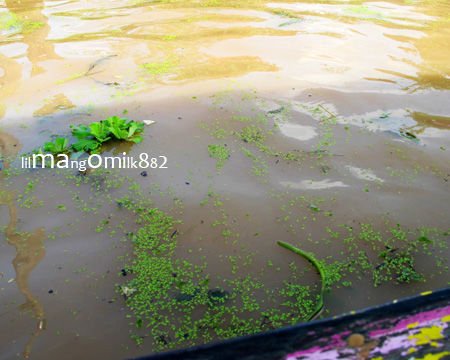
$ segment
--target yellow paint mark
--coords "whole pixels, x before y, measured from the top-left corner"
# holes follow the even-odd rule
[[[422,296],[426,296],[432,294],[432,291],[426,291],[421,293]]]
[[[410,347],[407,351],[408,354],[410,354],[418,351],[417,350],[417,349],[413,347],[411,349]]]
[[[439,360],[448,355],[450,355],[450,352],[448,351],[439,353],[432,354],[428,354],[424,357],[420,359],[415,359],[418,360]]]
[[[418,326],[419,324],[419,322],[413,322],[415,323],[408,324],[407,327],[408,329],[412,329]]]
[[[446,315],[448,316],[445,316],[441,319],[443,323],[444,322],[450,322],[450,315]]]
[[[442,330],[442,328],[438,326],[433,326],[431,327],[427,327],[423,328],[417,333],[408,337],[410,340],[415,341],[415,344],[419,346],[422,345],[430,344],[436,340],[438,340],[443,339]]]

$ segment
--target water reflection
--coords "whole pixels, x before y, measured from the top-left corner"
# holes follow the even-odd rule
[[[330,1],[319,3],[310,1],[282,2],[244,0],[237,2],[233,0],[216,2],[208,4],[180,1],[99,3],[95,6],[77,1],[49,5],[39,0],[5,0],[8,11],[33,24],[30,31],[24,31],[19,35],[10,36],[3,43],[9,46],[26,45],[26,56],[31,64],[30,78],[43,73],[42,61],[64,57],[63,61],[55,63],[55,67],[33,83],[35,88],[49,90],[54,94],[66,94],[67,88],[61,89],[67,83],[76,86],[77,93],[94,90],[98,99],[127,96],[156,87],[217,78],[235,78],[257,72],[263,77],[269,72],[280,72],[279,84],[290,88],[293,80],[346,91],[378,91],[413,92],[425,89],[446,90],[450,88],[449,40],[450,36],[449,17],[450,6],[447,1],[381,2],[352,2]],[[1,78],[0,99],[17,92],[27,66],[5,46],[0,56]],[[102,65],[95,83],[83,75],[88,66],[103,56],[115,54],[115,59]],[[49,41],[50,27],[48,17],[51,17],[52,37]],[[59,53],[55,54],[54,43]],[[33,107],[40,110],[41,104]]]
[[[44,0],[5,0],[6,6],[9,11],[25,21],[32,24],[31,28],[22,30],[22,42],[27,45],[26,55],[32,65],[31,76],[37,75],[43,72],[45,70],[38,64],[41,62],[52,59],[59,59],[60,57],[56,55],[53,44],[46,40],[50,31],[50,27],[48,23],[48,18],[43,14],[44,6]]]
[[[36,320],[36,326],[31,336],[25,346],[23,353],[23,358],[29,358],[34,340],[39,336],[46,326],[45,314],[44,309],[38,298],[31,292],[29,285],[29,279],[32,272],[37,265],[41,262],[45,255],[44,241],[46,237],[45,230],[43,227],[38,228],[29,232],[24,232],[17,229],[19,220],[18,215],[18,210],[16,204],[16,194],[12,192],[0,191],[0,205],[4,205],[8,207],[9,221],[5,231],[6,239],[9,244],[15,248],[16,254],[12,262],[16,274],[15,279],[19,290],[25,298],[25,302],[19,308],[21,311],[30,312]],[[4,170],[9,167],[8,158],[16,155],[20,148],[17,139],[5,133],[0,133],[0,154],[3,159],[3,169],[0,173],[0,187],[4,176]]]
[[[26,78],[35,76],[44,72],[44,69],[38,63],[52,59],[59,59],[60,57],[55,53],[53,44],[47,40],[50,29],[48,22],[48,18],[43,14],[44,6],[44,1],[40,0],[5,0],[6,7],[12,16],[22,23],[21,29],[20,40],[14,43],[15,36],[11,36],[13,40],[0,41],[0,44],[4,43],[12,45],[26,44],[25,56],[31,64],[31,70],[29,76],[24,75],[25,71],[25,65],[21,64],[21,61],[12,58],[7,54],[0,54],[0,67],[3,71],[3,75],[0,78],[0,99],[4,99],[16,93],[20,85],[20,80]],[[3,117],[6,110],[6,105],[0,103],[0,118]]]

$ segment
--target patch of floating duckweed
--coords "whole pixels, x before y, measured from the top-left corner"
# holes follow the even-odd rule
[[[60,204],[56,206],[56,209],[62,212],[64,212],[68,209],[67,208],[64,204]]]
[[[243,147],[242,146],[241,150],[243,154],[247,157],[252,160],[253,165],[252,166],[252,171],[254,175],[259,177],[262,176],[266,175],[268,172],[268,167],[266,161],[261,157],[256,155],[251,151]]]
[[[325,210],[328,202],[319,198],[315,199],[302,196],[285,196],[278,197],[284,203],[281,207],[282,214],[277,221],[281,223],[286,223],[289,227],[288,231],[294,235],[308,233],[316,220],[328,223],[325,229],[326,233],[325,238],[307,239],[317,246],[325,244],[334,244],[335,251],[328,259],[321,246],[321,253],[325,255],[326,263],[325,268],[330,269],[330,278],[334,278],[333,283],[345,286],[357,279],[361,280],[371,278],[375,288],[388,283],[401,285],[416,282],[425,282],[428,278],[423,268],[425,261],[433,274],[448,274],[448,261],[446,257],[449,233],[438,229],[422,227],[415,229],[405,227],[387,220],[381,228],[368,223],[333,226],[331,214]],[[336,263],[336,248],[341,249]]]
[[[222,121],[222,124],[226,124],[226,129],[222,128],[218,122],[212,124],[202,123],[201,127],[207,130],[211,136],[221,139],[227,138],[229,135],[233,135],[235,139],[247,144],[240,147],[242,153],[253,161],[252,171],[255,176],[262,176],[268,174],[268,165],[269,157],[275,158],[275,165],[280,161],[293,162],[298,162],[304,158],[305,152],[297,149],[291,150],[281,150],[268,143],[274,140],[274,135],[279,131],[278,122],[283,121],[290,116],[290,106],[287,104],[269,112],[257,110],[263,101],[256,96],[254,91],[244,91],[240,97],[232,98],[229,100],[237,101],[236,108],[239,109],[237,114],[233,114],[230,121]],[[214,106],[216,107],[231,97],[229,91],[214,95]],[[249,101],[257,104],[252,104],[251,114],[245,113],[240,108],[242,104]],[[231,146],[237,142],[230,141]]]
[[[224,208],[224,199],[220,197],[220,195],[212,191],[208,191],[207,196],[199,204],[203,207],[209,204],[212,204],[212,208],[210,210],[211,213],[217,214],[217,218],[211,222],[211,227],[216,228],[220,227],[220,232],[221,236],[225,239],[224,243],[228,243],[227,239],[232,238],[239,239],[239,233],[235,232],[230,224],[230,217]],[[234,220],[232,225],[236,225]],[[236,244],[235,240],[232,244]]]
[[[171,34],[166,34],[168,35],[164,35],[162,38],[163,41],[173,41],[177,39],[177,35]]]
[[[364,5],[351,5],[346,8],[345,11],[348,14],[362,16],[367,17],[371,17],[382,18],[383,14],[380,12],[369,8],[368,6]]]
[[[0,16],[0,31],[12,31],[20,33],[24,33],[24,34],[32,32],[44,26],[44,22],[29,21],[31,20],[24,19],[17,15],[13,13],[2,13]]]
[[[370,224],[361,224],[357,235],[351,227],[346,227],[347,256],[349,260],[348,271],[358,273],[362,276],[371,275],[375,288],[385,283],[392,282],[400,284],[426,280],[424,275],[416,265],[417,257],[430,256],[437,270],[448,271],[447,267],[443,265],[445,261],[440,254],[442,249],[448,245],[441,239],[447,235],[438,229],[426,228],[420,228],[413,230],[405,228],[398,224],[389,228],[384,232],[377,230]],[[360,240],[365,251],[355,245],[356,240]]]
[[[121,202],[121,208],[125,208],[135,214],[138,227],[130,237],[134,247],[134,261],[124,267],[131,276],[131,280],[121,285],[119,289],[134,314],[136,327],[134,338],[139,344],[149,335],[160,349],[204,343],[216,339],[222,339],[251,334],[285,325],[307,320],[315,310],[315,302],[314,289],[305,286],[293,284],[292,279],[283,281],[279,288],[267,288],[258,278],[248,275],[240,275],[239,256],[227,256],[234,278],[214,278],[206,272],[207,263],[194,264],[187,260],[175,256],[178,240],[177,221],[166,213],[148,205],[127,200]],[[223,203],[216,193],[210,192],[204,205],[211,201],[214,207],[221,210]],[[244,265],[249,266],[252,260],[244,257]],[[266,294],[271,296],[257,296]]]
[[[216,165],[216,169],[220,169],[224,166],[226,161],[230,158],[230,152],[227,146],[225,145],[221,145],[211,144],[213,145],[208,145],[208,152],[210,157],[217,160]]]
[[[241,131],[239,135],[242,141],[252,144],[261,144],[266,138],[264,133],[262,129],[254,125],[250,125],[245,127],[241,130]]]
[[[173,73],[176,65],[174,61],[170,60],[164,60],[164,61],[148,63],[144,63],[142,66],[148,74],[156,76],[161,75],[170,74],[168,73]]]
[[[216,129],[212,130],[211,135],[217,139],[222,139],[226,138],[229,134],[228,133],[225,129],[221,128],[214,128]]]

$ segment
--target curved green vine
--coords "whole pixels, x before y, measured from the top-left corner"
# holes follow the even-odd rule
[[[307,321],[311,321],[319,315],[323,309],[324,303],[323,298],[324,300],[324,295],[326,288],[327,281],[326,280],[326,273],[322,263],[318,260],[311,254],[300,249],[292,245],[281,241],[277,241],[278,245],[299,255],[303,257],[311,263],[315,267],[319,274],[321,279],[321,289],[318,303],[314,311]]]

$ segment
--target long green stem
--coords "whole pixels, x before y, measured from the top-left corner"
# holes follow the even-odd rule
[[[321,288],[319,300],[314,312],[312,314],[308,319],[308,321],[312,320],[318,316],[322,310],[324,305],[324,300],[323,302],[324,295],[326,288],[326,274],[322,264],[311,254],[300,249],[292,245],[281,241],[277,241],[278,245],[291,251],[303,257],[311,263],[315,267],[319,274],[321,278]]]

